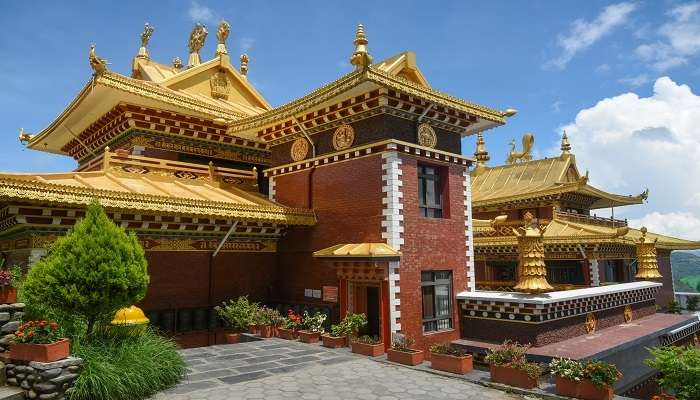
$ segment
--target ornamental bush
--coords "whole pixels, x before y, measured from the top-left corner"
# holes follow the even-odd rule
[[[107,216],[97,200],[93,200],[87,209],[85,217],[77,222],[67,235],[58,239],[50,249],[48,255],[31,268],[22,289],[24,301],[44,307],[57,314],[75,316],[85,320],[87,334],[91,334],[96,322],[103,319],[110,319],[118,309],[138,302],[145,296],[149,280],[144,252],[133,233],[126,233],[124,229],[116,226]]]
[[[657,379],[658,384],[664,389],[676,395],[679,400],[683,400],[700,399],[700,350],[692,347],[685,347],[669,346],[660,348],[649,348],[652,358],[645,361],[647,365],[660,371],[660,375]]]

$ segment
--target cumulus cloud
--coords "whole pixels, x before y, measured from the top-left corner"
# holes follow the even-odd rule
[[[656,69],[661,71],[689,63],[689,59],[700,53],[700,2],[694,2],[675,6],[667,13],[668,21],[659,28],[656,33],[659,40],[638,46],[636,50],[637,55],[652,65]]]
[[[696,240],[700,240],[700,135],[697,128],[700,124],[700,96],[694,94],[688,86],[676,83],[666,76],[655,80],[652,96],[643,97],[631,92],[601,100],[592,107],[580,111],[573,122],[563,127],[569,136],[579,168],[591,170],[591,183],[608,191],[624,194],[638,194],[647,187],[651,190],[648,204],[641,206],[632,206],[615,210],[616,217],[629,217],[634,226],[646,225],[659,233]]]
[[[188,15],[193,22],[200,22],[204,23],[213,24],[217,23],[219,19],[215,11],[209,7],[193,1],[190,4],[188,11]]]
[[[551,68],[563,69],[573,58],[578,53],[587,49],[607,35],[617,27],[625,23],[628,19],[630,15],[637,7],[634,3],[626,2],[608,5],[602,11],[593,21],[587,21],[583,19],[578,19],[573,22],[569,33],[558,35],[557,44],[561,51],[560,55],[546,63],[544,67]]]

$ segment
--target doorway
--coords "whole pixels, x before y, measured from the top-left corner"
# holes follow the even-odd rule
[[[365,335],[381,337],[381,316],[380,309],[381,305],[380,294],[380,289],[379,285],[370,284],[354,283],[352,292],[353,296],[352,309],[353,313],[364,313],[367,317],[368,323],[360,332],[361,335]]]

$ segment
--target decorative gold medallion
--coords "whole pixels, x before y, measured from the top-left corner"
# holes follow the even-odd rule
[[[593,313],[588,313],[586,317],[585,326],[586,332],[589,334],[595,333],[595,332],[597,325],[597,319]]]
[[[306,158],[309,150],[309,145],[306,139],[302,138],[299,138],[293,142],[290,153],[293,161],[300,161]]]
[[[225,72],[219,71],[212,75],[210,78],[211,95],[213,98],[228,99],[229,87],[227,78]]]
[[[349,124],[344,124],[336,129],[333,135],[332,142],[333,148],[336,150],[342,150],[348,148],[352,145],[355,136],[354,129]]]
[[[696,333],[693,335],[692,342],[695,347],[700,347],[700,338],[699,338],[697,333]]]
[[[626,305],[624,309],[624,319],[626,323],[628,323],[632,321],[633,317],[633,313],[632,309],[630,305]]]
[[[418,140],[418,144],[425,147],[434,148],[437,143],[437,139],[436,134],[434,130],[428,123],[423,123],[418,126],[417,134]]]

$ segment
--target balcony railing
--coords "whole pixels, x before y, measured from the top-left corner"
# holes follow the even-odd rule
[[[611,228],[626,227],[628,224],[626,219],[622,220],[611,218],[606,218],[581,214],[573,213],[562,211],[556,211],[555,215],[557,219],[571,221],[569,222],[592,224],[600,226],[611,227]]]

